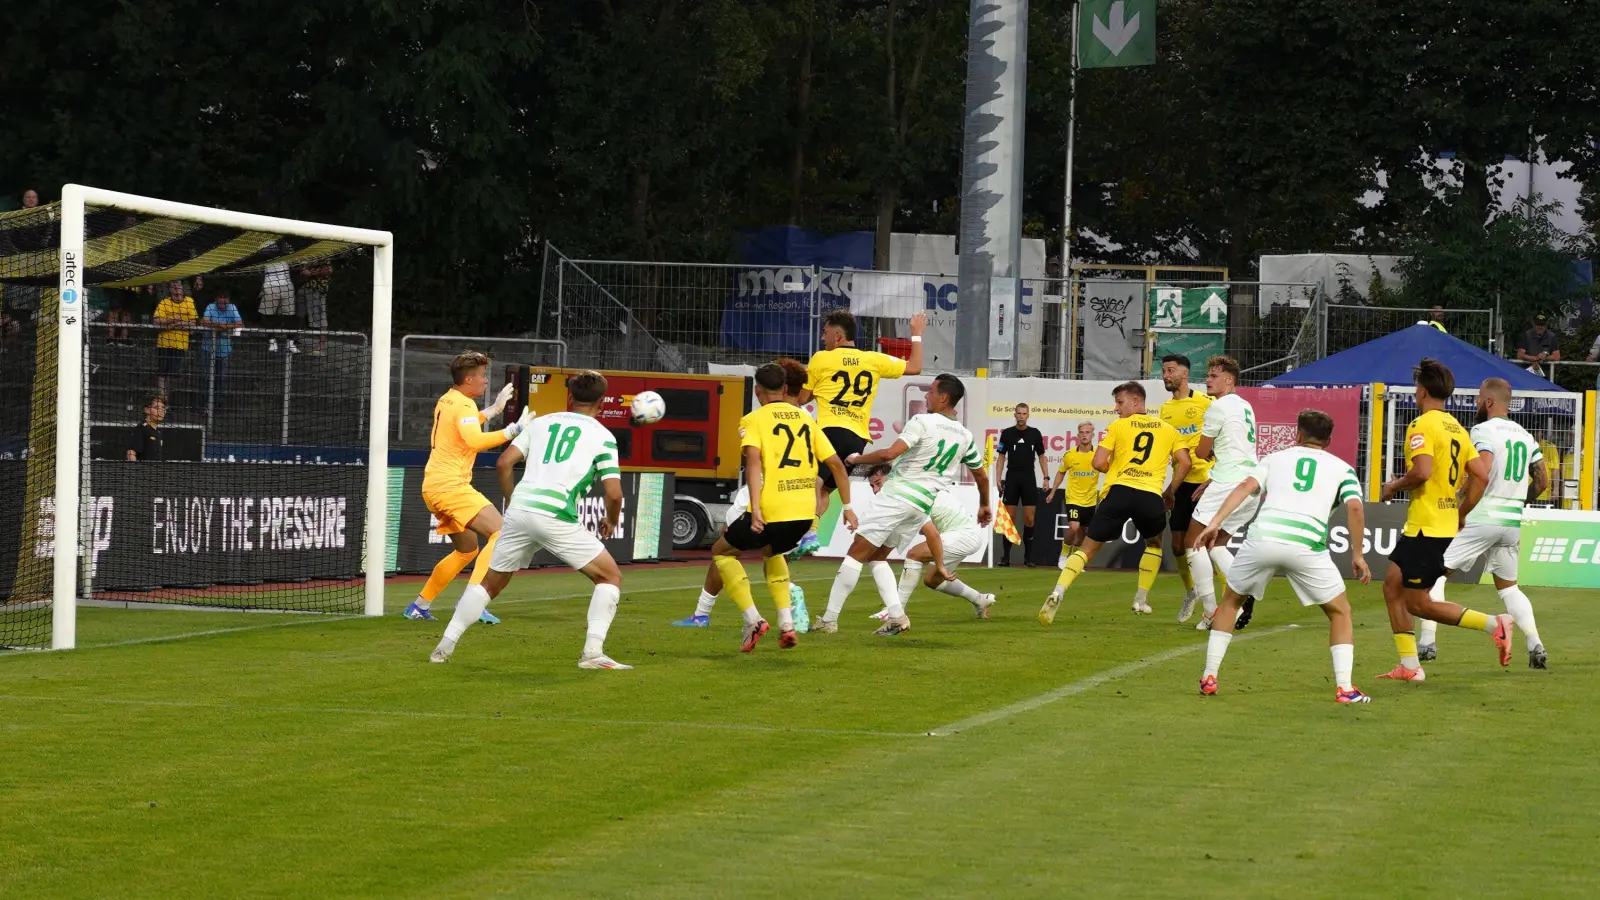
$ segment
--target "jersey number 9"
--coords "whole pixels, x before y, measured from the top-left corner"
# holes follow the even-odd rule
[[[865,405],[874,390],[874,380],[872,372],[864,370],[858,372],[853,380],[848,372],[840,370],[834,373],[830,380],[841,384],[840,390],[831,402],[832,405],[858,407]],[[847,399],[847,395],[851,395],[855,399]]]
[[[1130,460],[1130,464],[1142,465],[1148,462],[1154,445],[1154,434],[1147,431],[1136,435],[1132,444],[1135,455]]]

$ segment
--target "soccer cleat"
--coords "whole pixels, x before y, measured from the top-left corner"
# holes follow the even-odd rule
[[[742,634],[741,652],[752,652],[760,638],[770,630],[770,624],[764,619],[752,624],[746,624],[743,629]]]
[[[1425,674],[1422,668],[1411,669],[1407,668],[1402,664],[1387,673],[1377,676],[1380,679],[1387,679],[1416,682],[1425,682]]]
[[[1135,600],[1132,605],[1132,611],[1136,614],[1151,614],[1153,611],[1146,601]]]
[[[884,625],[875,631],[874,634],[880,636],[896,636],[910,630],[910,625],[908,617],[903,616],[898,619],[890,619],[886,620]]]
[[[1538,669],[1542,670],[1547,669],[1547,656],[1545,650],[1541,643],[1528,651],[1528,665],[1530,669]]]
[[[792,614],[796,632],[805,633],[810,630],[810,618],[806,603],[804,591],[798,585],[791,582],[790,591]]]
[[[881,621],[887,620],[888,616],[888,609],[886,607],[869,616],[869,618]]]
[[[977,603],[973,604],[974,606],[976,617],[980,619],[989,619],[990,609],[996,601],[996,594],[981,594]]]
[[[1418,659],[1423,662],[1434,661],[1437,657],[1437,649],[1436,644],[1423,644],[1418,646]]]
[[[1241,630],[1248,626],[1253,616],[1253,611],[1256,599],[1254,596],[1247,596],[1243,598],[1238,616],[1235,623],[1235,632]]]
[[[447,638],[443,638],[430,655],[429,660],[430,663],[444,663],[448,662],[456,646],[456,642]]]
[[[670,626],[677,627],[704,628],[708,628],[710,620],[709,615],[691,615],[693,616],[672,622]]]
[[[811,633],[837,633],[838,629],[837,622],[824,619],[818,619],[812,623]]]
[[[799,641],[795,630],[780,631],[779,646],[783,649],[789,649],[795,647]]]
[[[1202,696],[1213,696],[1217,694],[1218,690],[1218,684],[1216,676],[1212,675],[1208,675],[1201,678],[1199,691]]]
[[[1499,654],[1499,662],[1502,667],[1508,666],[1512,655],[1512,637],[1514,629],[1514,618],[1508,614],[1502,614],[1497,617],[1497,627],[1491,636]]]
[[[614,670],[631,670],[633,666],[620,663],[603,654],[583,655],[577,663],[578,668],[584,669],[599,670],[603,669]]]
[[[1342,704],[1352,704],[1367,703],[1371,702],[1371,698],[1352,686],[1349,690],[1341,689],[1336,690],[1336,702]]]
[[[427,607],[423,607],[414,602],[406,608],[402,615],[404,618],[417,620],[436,620],[436,618]]]
[[[1192,616],[1196,603],[1198,599],[1197,595],[1191,592],[1186,595],[1177,617],[1177,622],[1181,624],[1187,622]]]
[[[813,554],[822,548],[816,532],[811,531],[804,535],[798,544],[785,554],[786,558],[796,560],[804,556]]]
[[[486,610],[480,613],[479,624],[490,625],[497,625],[502,622],[499,618]]]
[[[1048,596],[1038,614],[1039,621],[1046,626],[1051,626],[1065,592],[1058,586]]]
[[[1204,613],[1201,619],[1196,626],[1196,631],[1207,631],[1211,630],[1213,618],[1213,613]]]

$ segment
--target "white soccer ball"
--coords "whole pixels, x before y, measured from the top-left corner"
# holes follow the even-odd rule
[[[663,398],[657,393],[653,391],[646,391],[633,396],[630,407],[630,419],[633,425],[648,425],[658,422],[665,417],[666,406]]]

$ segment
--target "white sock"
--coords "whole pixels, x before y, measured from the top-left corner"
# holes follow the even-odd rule
[[[487,590],[479,584],[469,584],[457,604],[444,636],[451,641],[458,641],[467,629],[478,620],[490,600]]]
[[[744,622],[748,625],[754,625],[760,621],[762,617],[757,607],[753,605],[741,611],[741,615]]]
[[[886,561],[874,561],[868,563],[865,568],[870,572],[877,590],[886,607],[890,605],[890,599],[898,597],[898,587],[891,565]]]
[[[1330,647],[1334,670],[1336,685],[1340,690],[1349,690],[1353,687],[1351,683],[1353,666],[1353,644],[1337,644]]]
[[[1234,557],[1226,548],[1221,546],[1210,548],[1208,555],[1211,566],[1225,583],[1230,571]]]
[[[1215,611],[1217,605],[1215,595],[1214,573],[1211,562],[1203,548],[1189,548],[1185,554],[1188,561],[1196,592],[1203,605],[1205,613],[1209,615]]]
[[[1142,588],[1136,588],[1134,599],[1135,604],[1141,604],[1146,602],[1148,595],[1148,589]]]
[[[1531,602],[1515,583],[1509,587],[1498,592],[1507,610],[1513,617],[1517,625],[1525,634],[1527,649],[1531,650],[1542,645],[1538,634]]]
[[[1232,634],[1213,629],[1209,632],[1206,659],[1206,668],[1203,674],[1207,676],[1216,676],[1233,636]]]
[[[1438,623],[1425,619],[1418,619],[1416,623],[1417,627],[1417,641],[1420,646],[1435,645]],[[1430,599],[1436,602],[1443,602],[1445,598],[1445,577],[1440,577],[1430,588],[1429,593]]]
[[[842,562],[831,588],[828,604],[823,619],[829,622],[836,622],[846,601],[858,582],[863,564],[850,557],[846,557]]]
[[[793,620],[793,612],[792,607],[783,607],[778,609],[777,613],[780,632],[785,631],[793,631],[795,628]]]
[[[976,605],[981,599],[982,594],[956,578],[941,583],[935,590],[964,599]]]
[[[898,599],[903,607],[909,600],[922,576],[923,564],[909,559],[904,564],[898,586]]]
[[[717,595],[709,593],[703,587],[698,600],[694,615],[697,616],[709,616],[717,599]]]
[[[422,609],[429,609],[432,601],[423,597],[419,594],[414,601],[415,605]]]
[[[620,587],[615,585],[599,584],[594,586],[588,613],[588,626],[583,655],[588,656],[602,655],[604,642],[617,610],[620,597]]]

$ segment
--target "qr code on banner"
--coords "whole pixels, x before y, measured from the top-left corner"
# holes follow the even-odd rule
[[[1261,424],[1258,429],[1257,443],[1258,459],[1272,453],[1295,446],[1298,432],[1297,424]]]

